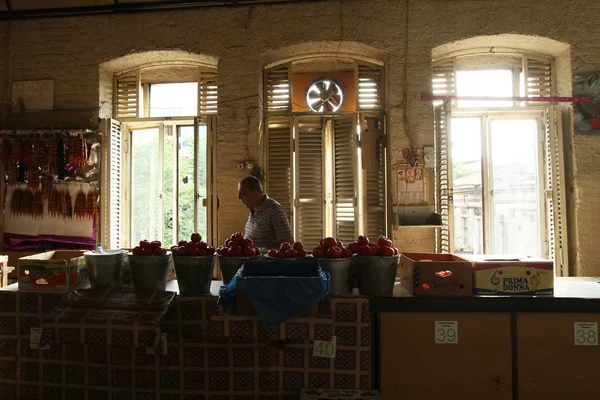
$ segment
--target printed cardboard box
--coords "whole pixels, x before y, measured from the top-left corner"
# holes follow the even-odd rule
[[[18,285],[20,291],[51,292],[67,292],[76,288],[79,284],[84,282],[87,278],[87,271],[83,251],[58,250],[56,251],[50,251],[20,258],[18,261]]]
[[[381,400],[379,393],[373,390],[356,390],[334,389],[303,389],[302,391],[300,400]]]
[[[418,296],[472,296],[472,278],[471,263],[463,258],[450,254],[424,253],[402,253],[400,259],[400,273],[401,285],[411,294]]]
[[[473,273],[473,293],[479,295],[554,295],[554,273],[552,261],[535,257],[517,257],[502,255],[470,255],[464,257],[472,261]]]

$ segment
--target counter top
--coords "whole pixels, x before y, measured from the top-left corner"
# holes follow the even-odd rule
[[[370,298],[371,310],[377,312],[506,312],[557,312],[600,313],[600,278],[568,277],[566,278],[555,278],[555,295],[542,297],[522,296],[483,296],[461,297],[437,297],[411,296],[397,283],[394,290],[394,295],[390,297],[376,297]],[[210,293],[200,297],[217,297],[223,281],[213,281]],[[166,290],[171,292],[180,293],[176,280],[168,282]],[[13,284],[0,289],[0,291],[18,291],[18,284]]]
[[[483,296],[461,297],[417,297],[409,295],[398,283],[394,290],[394,296],[388,297],[371,298],[370,302],[371,310],[377,312],[517,312],[565,312],[588,313],[600,313],[600,278],[567,277],[569,278],[555,278],[554,296]]]

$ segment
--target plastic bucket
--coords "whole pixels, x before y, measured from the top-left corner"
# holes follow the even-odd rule
[[[392,296],[399,260],[399,255],[385,257],[383,256],[356,256],[355,261],[357,266],[359,277],[359,288],[361,294],[372,296]]]
[[[264,258],[260,254],[259,256],[245,257],[234,257],[220,256],[219,254],[219,267],[221,271],[223,282],[224,284],[228,284],[232,279],[244,263],[245,261],[250,260],[258,260]]]
[[[183,296],[190,296],[208,294],[210,291],[213,275],[213,270],[216,257],[212,255],[210,256],[205,256],[189,257],[185,256],[179,257],[173,257],[174,266],[176,272],[179,289],[179,294]]]
[[[339,258],[335,259],[327,258],[319,258],[317,259],[322,269],[330,274],[330,295],[335,296],[347,296],[349,291],[349,285],[350,269],[353,258],[349,257],[350,258]]]
[[[122,273],[126,258],[126,251],[122,250],[104,250],[101,254],[94,251],[90,251],[84,252],[87,267],[87,271],[91,287],[94,288],[120,287],[122,284]]]
[[[128,256],[131,269],[131,275],[133,286],[136,290],[153,291],[165,291],[168,277],[171,255],[169,250],[166,255],[158,256],[136,256],[128,252]]]

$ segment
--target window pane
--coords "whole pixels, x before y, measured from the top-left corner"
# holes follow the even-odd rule
[[[164,128],[164,155],[163,190],[163,205],[164,243],[165,247],[169,247],[177,243],[177,242],[173,236],[173,201],[173,151],[173,129],[170,125]]]
[[[207,166],[208,168],[207,159],[207,127],[204,125],[200,125],[199,128],[198,157],[197,163],[198,189],[198,193],[199,197],[197,210],[198,216],[198,231],[206,241],[208,240],[207,235],[208,228],[207,223],[208,220],[207,209],[208,204],[204,205],[207,200]]]
[[[194,130],[193,126],[178,126],[179,134],[178,142],[179,148],[179,153],[178,157],[179,169],[178,208],[178,220],[179,240],[190,240],[190,236],[194,231]]]
[[[483,254],[482,193],[481,150],[481,118],[453,118],[451,122],[452,175],[453,179],[454,207],[454,245],[456,253]]]
[[[161,176],[160,175],[160,164],[155,161],[159,159],[159,128],[136,130],[131,132],[132,144],[132,172],[131,176],[132,212],[131,245],[135,246],[141,239],[153,240],[157,239],[162,240],[159,236],[160,210],[159,193]]]
[[[191,82],[187,83],[152,84],[150,84],[150,108],[149,117],[155,117],[178,116],[193,116],[197,115],[198,86],[197,82]]]
[[[537,125],[535,120],[492,120],[491,129],[491,164],[492,186],[491,190],[492,214],[492,249],[487,253],[542,256],[541,243],[541,220],[540,187],[538,161]]]
[[[456,75],[457,95],[462,96],[495,97],[511,97],[514,95],[513,90],[513,79],[511,70],[478,70],[476,71],[457,71]],[[514,102],[508,101],[458,101],[456,106],[465,108],[474,107],[488,108],[493,107],[512,107]]]

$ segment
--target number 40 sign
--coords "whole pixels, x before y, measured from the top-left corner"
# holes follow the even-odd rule
[[[327,341],[315,340],[313,347],[313,356],[318,357],[335,358],[336,354],[336,336],[332,336],[332,341]]]

